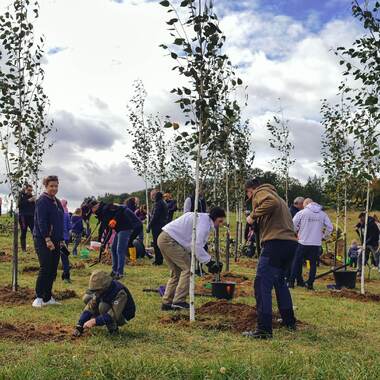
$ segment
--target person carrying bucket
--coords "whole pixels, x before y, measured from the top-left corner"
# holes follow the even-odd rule
[[[189,293],[190,277],[192,236],[194,213],[190,212],[185,214],[163,227],[163,230],[158,238],[158,245],[171,271],[171,276],[167,283],[164,295],[161,310],[166,311],[180,309],[189,309],[189,304],[185,301]],[[206,264],[210,273],[216,274],[221,272],[223,264],[211,260],[211,257],[204,248],[207,243],[210,232],[215,228],[223,225],[226,215],[224,210],[218,207],[214,207],[208,214],[199,212],[198,216],[196,234],[197,238],[196,243],[196,257],[201,264]]]
[[[285,273],[293,259],[297,245],[297,241],[290,212],[285,202],[278,194],[275,188],[269,184],[261,185],[259,180],[255,178],[246,182],[246,190],[248,198],[252,197],[252,212],[247,218],[247,223],[252,225],[256,221],[259,231],[259,238],[262,248],[258,264],[254,287],[257,311],[257,328],[253,331],[247,331],[243,333],[244,336],[255,339],[267,339],[272,338],[272,289],[275,288],[277,301],[282,320],[282,326],[292,330],[296,330],[296,322],[291,295],[285,281]]]

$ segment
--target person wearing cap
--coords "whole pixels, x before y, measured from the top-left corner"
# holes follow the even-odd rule
[[[91,274],[89,282],[89,287],[83,298],[83,300],[86,305],[82,313],[74,330],[73,335],[77,337],[83,334],[85,329],[90,329],[96,326],[106,326],[111,335],[118,332],[118,328],[135,317],[136,307],[132,295],[126,286],[114,279],[104,271],[96,270]]]
[[[189,305],[186,301],[187,295],[189,294],[191,258],[192,237],[194,213],[189,212],[176,219],[164,227],[158,239],[158,245],[171,271],[170,278],[167,283],[161,309],[164,311],[179,309],[188,309]],[[220,273],[223,264],[214,262],[204,247],[207,243],[210,232],[223,224],[226,216],[225,211],[218,206],[210,210],[209,214],[201,213],[197,213],[196,244],[196,258],[202,264],[206,264],[210,273]]]
[[[292,261],[297,247],[297,240],[290,212],[285,202],[278,194],[275,188],[269,184],[261,184],[257,178],[246,182],[246,190],[248,198],[252,197],[252,212],[247,218],[248,224],[258,223],[259,236],[262,249],[258,264],[254,287],[257,311],[257,326],[255,331],[247,331],[242,335],[256,339],[265,339],[272,338],[272,290],[275,289],[278,306],[283,326],[291,330],[296,330],[296,321],[293,310],[293,305],[290,292],[285,281],[285,273]]]

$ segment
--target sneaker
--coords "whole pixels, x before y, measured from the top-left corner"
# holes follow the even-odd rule
[[[177,303],[173,303],[172,306],[173,309],[181,310],[182,309],[189,309],[190,307],[190,305],[186,302],[181,302]]]
[[[38,298],[38,297],[33,301],[32,306],[32,307],[39,308],[43,307],[44,305],[43,300],[42,298]]]
[[[162,264],[164,263],[155,261],[151,264],[154,266],[159,266],[164,265]]]
[[[49,301],[45,302],[43,302],[43,306],[50,306],[61,305],[61,303],[57,301],[52,297],[51,298]]]
[[[289,330],[290,331],[296,331],[297,329],[296,323],[289,324],[285,324],[281,319],[280,326],[281,328],[285,328]]]
[[[273,336],[271,332],[264,331],[264,330],[257,329],[254,331],[247,331],[242,333],[243,336],[246,337],[253,339],[263,339],[261,340],[271,339]]]
[[[124,277],[124,275],[120,274],[115,274],[113,278],[115,279],[113,280],[122,280]]]
[[[115,278],[117,275],[118,274],[113,271],[111,271],[110,276],[113,278]]]
[[[307,281],[304,286],[305,286],[306,289],[310,290],[315,291],[315,290],[312,284],[308,284]]]
[[[174,310],[173,305],[171,304],[162,304],[161,306],[161,310],[164,311],[170,311]]]

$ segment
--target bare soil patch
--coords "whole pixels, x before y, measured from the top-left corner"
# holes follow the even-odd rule
[[[0,322],[0,340],[5,339],[15,341],[40,341],[44,342],[53,341],[57,342],[65,340],[71,340],[72,327],[57,325],[52,324],[44,326],[38,326],[31,324],[19,324],[16,326],[12,324],[4,322]]]
[[[0,251],[0,262],[10,262],[12,261],[12,257],[11,255],[7,255],[6,252],[2,251]]]
[[[13,305],[11,306],[23,305],[31,303],[35,298],[35,293],[34,289],[29,288],[25,287],[21,287],[14,293],[11,286],[0,287],[0,305]],[[66,290],[62,291],[56,291],[53,296],[58,300],[64,300],[72,298],[77,298],[78,296],[74,290]]]
[[[380,294],[375,294],[367,293],[363,295],[358,292],[357,292],[353,290],[344,289],[340,290],[336,290],[319,292],[314,293],[317,295],[327,295],[338,298],[343,298],[350,299],[363,302],[380,302]]]

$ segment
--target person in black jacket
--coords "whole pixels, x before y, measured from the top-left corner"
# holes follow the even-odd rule
[[[26,240],[28,227],[33,235],[34,223],[34,218],[36,198],[33,194],[33,187],[30,185],[26,185],[23,191],[21,192],[19,202],[19,213],[20,235],[20,239],[22,251],[26,253]]]
[[[38,256],[40,267],[36,284],[36,298],[31,306],[39,308],[43,306],[60,304],[52,297],[52,287],[57,274],[57,269],[60,258],[60,250],[64,240],[63,232],[64,216],[64,211],[60,201],[56,197],[58,190],[59,182],[57,176],[49,176],[44,179],[45,192],[39,198],[36,203],[34,226],[34,231],[33,231],[35,247]]]
[[[305,199],[303,199],[305,198],[300,196],[296,198],[295,198],[293,203],[290,207],[289,210],[291,214],[291,215],[293,219],[295,215],[304,208],[303,203]]]
[[[166,203],[163,199],[163,193],[156,190],[151,191],[151,198],[154,204],[147,232],[152,231],[153,239],[153,245],[155,253],[155,260],[152,265],[163,265],[163,257],[157,243],[157,240],[161,232],[163,227],[167,224],[168,216],[168,207]]]
[[[125,256],[129,246],[134,246],[130,242],[131,239],[135,239],[141,231],[142,227],[142,223],[132,211],[126,207],[112,204],[105,204],[102,202],[96,202],[91,205],[91,209],[98,219],[101,224],[99,229],[106,231],[110,229],[117,231],[111,248],[112,254],[112,269],[111,276],[118,280],[124,277]]]
[[[366,241],[365,264],[368,262],[370,253],[372,253],[372,264],[378,267],[378,262],[376,262],[377,257],[376,253],[379,247],[380,230],[376,223],[375,219],[369,215],[368,220],[367,234]],[[363,211],[359,216],[359,222],[356,226],[356,231],[359,237],[362,244],[364,243],[364,233],[365,227],[366,215]],[[361,272],[362,264],[362,253],[359,254],[358,261],[358,266],[359,272]]]

